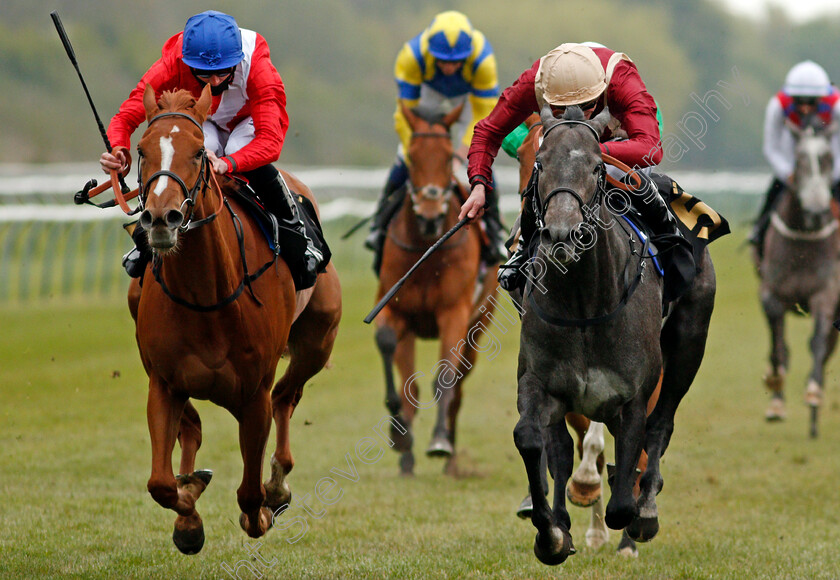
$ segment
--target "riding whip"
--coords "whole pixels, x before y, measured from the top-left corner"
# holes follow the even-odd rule
[[[91,96],[85,82],[76,58],[75,53],[57,11],[52,11],[50,15],[66,52],[78,75],[97,123],[99,131],[106,147],[108,153],[112,153],[112,147],[106,133],[105,129],[96,109]],[[124,180],[122,175],[118,175],[119,182],[123,193],[131,191]]]
[[[405,282],[424,261],[442,245],[463,226],[470,221],[470,217],[464,217],[429,248],[426,251],[423,255],[407,272],[385,295],[369,314],[365,317],[364,322],[369,324],[385,306],[401,287]]]

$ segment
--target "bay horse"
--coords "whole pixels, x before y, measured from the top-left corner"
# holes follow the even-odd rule
[[[655,497],[663,485],[659,463],[673,432],[675,411],[695,377],[702,360],[714,303],[715,275],[707,249],[703,250],[694,284],[673,306],[665,323],[662,319],[662,281],[648,267],[647,244],[611,208],[627,205],[611,203],[605,184],[606,173],[599,146],[600,136],[610,119],[608,109],[586,122],[579,107],[568,107],[562,119],[554,119],[549,105],[542,108],[543,141],[537,154],[537,187],[526,209],[537,224],[536,249],[544,267],[536,273],[536,263],[524,294],[518,372],[518,420],[513,437],[525,465],[534,504],[531,520],[538,531],[533,552],[542,563],[558,565],[575,552],[563,492],[573,469],[574,444],[564,422],[568,412],[575,412],[606,425],[615,438],[616,469],[611,482],[612,494],[605,511],[605,523],[612,529],[625,529],[636,542],[652,540],[659,528]],[[546,498],[539,464],[544,449],[554,482],[553,510]],[[648,453],[648,464],[639,482],[638,498],[633,494],[637,464],[643,449]],[[661,375],[662,384],[659,399],[649,417],[646,407]]]
[[[203,524],[195,505],[213,475],[209,470],[195,471],[196,453],[201,444],[201,422],[190,398],[208,400],[228,410],[238,421],[244,475],[237,491],[241,527],[253,538],[263,536],[292,496],[286,477],[294,465],[289,442],[289,423],[306,381],[324,368],[333,347],[341,312],[340,285],[332,263],[319,275],[315,287],[297,294],[287,264],[272,251],[256,223],[232,193],[236,187],[234,180],[213,174],[205,151],[202,124],[209,113],[212,96],[208,85],[197,100],[187,91],[164,92],[157,102],[154,89],[147,84],[143,99],[148,126],[138,145],[140,197],[143,209],[139,217],[154,255],[141,283],[135,278],[129,288],[128,305],[136,324],[136,339],[149,384],[147,415],[152,447],[152,467],[147,489],[158,504],[177,513],[172,540],[183,554],[196,554],[204,544]],[[271,476],[263,485],[262,467],[273,416],[276,427],[276,447],[271,459]],[[281,172],[292,189],[315,203],[312,192],[294,176]],[[280,381],[274,382],[278,362],[287,346],[291,359]],[[176,438],[181,445],[180,475],[173,474],[172,455]]]
[[[420,266],[375,318],[377,327],[375,340],[383,361],[386,387],[386,405],[393,418],[391,433],[400,456],[400,473],[412,475],[414,466],[412,423],[417,410],[437,406],[436,421],[426,455],[447,458],[444,473],[458,475],[455,451],[457,415],[462,401],[461,383],[471,370],[484,346],[477,342],[486,329],[495,306],[497,265],[480,272],[481,231],[477,225],[460,230],[445,243]],[[449,128],[460,116],[462,105],[443,116],[403,106],[402,111],[412,131],[407,157],[409,171],[406,200],[389,225],[382,253],[382,262],[377,293],[377,301],[402,277],[441,235],[455,224],[466,190],[453,174],[453,146]],[[432,370],[432,402],[422,402],[416,382],[424,373],[415,373],[415,340],[420,339],[440,339],[440,358]],[[399,370],[402,388],[397,392],[393,370],[394,363]]]
[[[567,499],[574,505],[581,507],[591,507],[590,520],[585,536],[587,546],[594,549],[602,547],[608,540],[609,532],[604,520],[604,504],[601,493],[601,485],[605,466],[603,424],[591,421],[586,417],[577,413],[566,413],[566,423],[575,433],[577,437],[576,447],[580,461],[578,467],[571,476],[566,491]],[[534,112],[525,121],[528,132],[517,150],[517,160],[519,164],[519,195],[524,195],[534,170],[536,158],[543,132],[540,115]],[[635,542],[624,529],[616,551],[621,555],[631,557],[638,557],[638,550]],[[517,509],[517,516],[524,519],[530,519],[533,508],[533,502],[529,491]],[[658,399],[661,379],[647,404],[647,413],[651,413]],[[644,472],[647,462],[647,456],[643,449],[637,467],[639,474]],[[545,463],[546,459],[544,452],[540,462]],[[544,487],[548,487],[547,479],[543,479]],[[638,483],[634,492],[638,494]],[[517,299],[521,304],[521,296]]]
[[[832,327],[840,299],[840,236],[837,218],[832,212],[831,179],[834,162],[830,142],[835,126],[826,128],[811,126],[801,128],[789,122],[788,126],[796,140],[794,169],[791,183],[783,192],[775,210],[771,213],[770,224],[763,243],[763,253],[755,253],[760,279],[760,299],[771,333],[770,367],[763,381],[771,392],[771,400],[765,415],[768,421],[785,419],[784,381],[788,365],[789,352],[784,337],[784,313],[805,310],[812,316],[814,325],[810,343],[812,363],[804,395],[805,402],[811,409],[810,436],[816,438],[818,409],[822,403],[825,366],[836,345],[837,336]]]

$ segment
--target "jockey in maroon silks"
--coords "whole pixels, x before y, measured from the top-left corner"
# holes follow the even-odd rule
[[[627,56],[599,45],[567,43],[559,46],[537,61],[503,92],[494,110],[476,126],[469,153],[468,174],[472,192],[462,209],[460,218],[480,216],[483,211],[487,190],[492,187],[491,166],[505,137],[531,114],[539,111],[546,102],[556,116],[561,116],[567,106],[578,105],[589,119],[608,106],[613,120],[602,136],[601,150],[643,174],[662,159],[662,155],[656,105],[652,96],[648,93],[635,65]],[[661,195],[648,196],[634,205],[655,235],[681,235]],[[520,287],[524,277],[521,270],[527,259],[525,243],[521,243],[507,263],[500,268],[499,281],[503,288],[510,291]],[[627,136],[622,140],[610,140],[617,125]],[[687,242],[678,246],[683,252],[692,252]]]
[[[103,153],[100,162],[105,173],[115,168],[125,174],[131,167],[130,136],[145,119],[143,95],[147,83],[154,88],[158,98],[163,91],[189,90],[197,99],[206,85],[211,86],[212,102],[210,115],[203,125],[207,155],[216,174],[240,173],[258,194],[265,208],[282,220],[281,225],[306,238],[302,220],[291,194],[273,163],[279,158],[289,124],[283,81],[271,61],[268,44],[261,35],[253,31],[239,28],[233,17],[216,11],[207,11],[189,18],[183,31],[170,38],[163,46],[161,58],[149,68],[109,124],[108,136],[113,146],[113,154]],[[135,249],[124,257],[125,269],[134,277],[141,275],[149,258],[149,253]],[[322,255],[307,237],[307,250],[301,258],[302,266],[313,280]],[[139,247],[143,248],[141,231],[138,226],[133,236]]]
[[[789,128],[788,122],[801,129],[808,126],[825,127],[840,121],[840,91],[831,84],[828,74],[820,65],[810,60],[798,63],[788,72],[782,89],[769,100],[765,113],[763,152],[771,166],[774,175],[749,240],[761,251],[763,241],[770,219],[770,215],[781,194],[790,182],[794,167],[795,140]],[[830,140],[834,163],[832,170],[832,191],[834,198],[840,201],[840,132],[835,131]]]

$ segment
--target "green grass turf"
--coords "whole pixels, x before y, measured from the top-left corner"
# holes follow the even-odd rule
[[[390,449],[375,463],[363,464],[354,450],[385,414],[381,367],[370,327],[361,322],[374,303],[374,281],[360,235],[340,243],[334,226],[335,261],[343,282],[345,312],[331,367],[310,382],[292,422],[292,448],[297,464],[289,480],[298,499],[308,492],[311,509],[324,511],[319,520],[295,506],[282,518],[306,517],[309,528],[296,544],[286,542],[299,528],[275,529],[257,543],[239,530],[235,491],[242,475],[235,422],[226,412],[206,402],[196,402],[204,425],[204,441],[196,466],[215,470],[214,480],[198,503],[207,538],[203,551],[197,556],[181,556],[170,539],[175,513],[160,508],[145,490],[151,458],[145,416],[146,381],[134,343],[133,326],[123,301],[51,299],[43,303],[0,307],[0,578],[231,578],[221,567],[247,561],[265,578],[835,578],[840,568],[840,511],[835,478],[840,472],[837,362],[830,363],[819,440],[809,440],[801,394],[810,361],[806,350],[811,320],[790,318],[789,419],[781,424],[766,424],[762,417],[768,398],[760,380],[766,366],[768,338],[757,298],[755,277],[746,252],[738,249],[744,232],[729,236],[711,246],[718,273],[718,299],[703,368],[677,414],[676,429],[662,467],[666,485],[658,498],[661,532],[653,542],[641,546],[637,561],[614,554],[620,534],[613,531],[609,545],[597,552],[585,547],[586,510],[570,508],[578,553],[558,568],[545,567],[533,556],[534,527],[513,515],[526,490],[524,468],[511,439],[515,421],[517,329],[500,336],[502,349],[495,359],[481,358],[467,381],[458,429],[463,478],[442,476],[442,462],[423,456],[434,418],[430,410],[419,413],[416,423],[417,476],[408,480],[397,475],[397,456]],[[348,471],[346,455],[352,456],[359,480],[352,482],[334,475],[343,495],[331,506],[314,499],[315,484],[334,469]],[[430,397],[430,370],[438,358],[434,343],[424,343],[417,356],[422,396]],[[258,548],[264,563],[249,558],[245,543]],[[256,577],[239,563],[239,578]]]

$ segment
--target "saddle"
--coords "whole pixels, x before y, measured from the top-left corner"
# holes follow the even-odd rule
[[[234,178],[240,186],[232,192],[258,224],[271,250],[277,255],[283,255],[283,249],[287,247],[289,256],[303,255],[307,248],[307,241],[296,231],[285,225],[272,213],[266,209],[253,188],[241,179]],[[321,252],[323,259],[318,266],[318,272],[323,274],[331,258],[331,251],[326,241],[314,207],[309,199],[290,190],[284,180],[283,185],[290,194],[295,203],[307,237],[312,240],[314,247]],[[286,261],[289,266],[297,291],[307,286],[303,279],[304,275],[300,263],[290,259]]]

